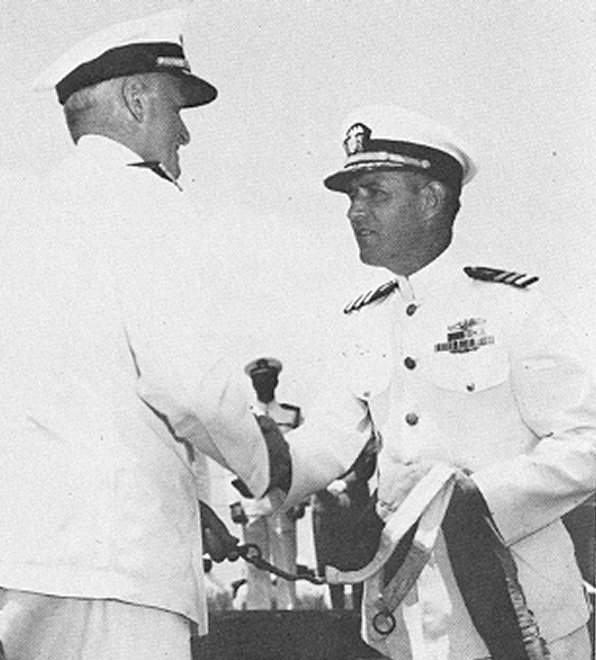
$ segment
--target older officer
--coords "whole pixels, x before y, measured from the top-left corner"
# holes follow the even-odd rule
[[[227,367],[217,359],[223,319],[218,320],[220,293],[209,266],[211,256],[194,227],[202,221],[187,209],[177,179],[180,173],[178,150],[191,139],[179,111],[211,102],[217,94],[212,85],[191,73],[180,36],[182,13],[168,12],[108,29],[77,45],[43,75],[39,86],[55,88],[76,148],[66,162],[49,167],[44,195],[31,200],[30,215],[16,220],[2,248],[2,390],[0,401],[3,530],[0,536],[0,639],[8,660],[58,658],[65,660],[190,658],[189,621],[205,622],[206,610],[202,589],[202,555],[193,460],[196,451],[204,452],[243,478],[257,496],[263,495],[270,483],[267,450],[258,426],[247,405],[248,387],[228,375]],[[195,416],[192,420],[170,414],[174,403],[187,405]]]
[[[525,642],[543,650],[539,635],[547,641],[552,658],[588,660],[589,646],[585,625],[588,613],[573,549],[560,517],[590,495],[596,484],[596,392],[583,366],[581,353],[569,332],[569,326],[532,286],[537,278],[462,261],[450,247],[462,186],[470,181],[476,169],[466,149],[448,130],[426,119],[393,107],[369,107],[356,111],[346,122],[343,143],[347,156],[344,167],[324,180],[327,188],[349,195],[349,219],[364,263],[390,269],[395,277],[374,291],[361,295],[344,309],[352,341],[326,383],[319,408],[293,436],[290,444],[292,481],[286,503],[293,504],[347,470],[374,430],[379,444],[378,512],[387,520],[430,467],[437,464],[456,469],[457,483],[453,502],[461,504],[457,525],[443,525],[424,571],[392,616],[405,625],[394,630],[376,630],[367,618],[364,627],[368,641],[392,659],[407,660],[547,657],[526,651],[509,602],[503,578],[481,594],[473,592],[487,584],[492,558],[476,542],[481,540],[467,529],[478,511],[482,520],[490,513],[513,557],[527,605],[525,628],[534,613],[533,633]],[[369,585],[365,599],[371,614],[380,606],[378,586]],[[458,543],[458,529],[470,543]]]

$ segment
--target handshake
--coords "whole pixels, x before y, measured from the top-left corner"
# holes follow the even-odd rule
[[[275,421],[265,416],[254,416],[263,435],[267,448],[269,460],[270,482],[266,494],[271,492],[273,489],[278,488],[286,493],[289,491],[291,480],[291,459],[288,444],[278,427]],[[241,495],[246,498],[254,498],[253,494],[241,479],[237,478],[232,481],[232,484]]]

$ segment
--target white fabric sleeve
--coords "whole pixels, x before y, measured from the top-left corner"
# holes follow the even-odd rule
[[[341,371],[334,367],[324,380],[325,385],[317,402],[301,427],[287,434],[292,462],[292,475],[291,486],[283,507],[296,505],[309,495],[323,488],[348,470],[370,438],[372,430],[367,405],[350,391]]]
[[[269,484],[269,464],[266,444],[249,408],[252,397],[249,381],[241,368],[250,358],[248,337],[244,346],[236,333],[229,331],[234,314],[231,310],[242,310],[240,303],[225,295],[229,282],[221,272],[216,278],[209,254],[191,250],[185,252],[183,241],[171,236],[172,246],[157,253],[149,277],[142,263],[142,251],[132,256],[126,264],[126,276],[119,277],[119,296],[131,354],[137,374],[137,393],[141,400],[167,418],[175,433],[240,477],[256,496],[263,495]],[[165,234],[162,240],[167,242],[169,234]],[[151,254],[149,246],[144,254]]]
[[[551,523],[585,499],[596,489],[596,393],[593,380],[583,364],[581,349],[570,330],[570,323],[540,298],[538,303],[519,324],[519,331],[512,342],[510,356],[513,391],[522,419],[536,436],[537,443],[530,451],[478,471],[473,475],[505,540],[511,544]]]
[[[202,378],[190,386],[181,380],[170,381],[160,369],[159,378],[151,378],[150,373],[142,373],[138,382],[137,391],[141,400],[166,417],[176,435],[188,441],[199,451],[203,452],[241,478],[256,497],[262,496],[269,486],[270,478],[268,451],[260,429],[249,408],[242,383],[235,378],[230,367],[221,360],[206,369]]]

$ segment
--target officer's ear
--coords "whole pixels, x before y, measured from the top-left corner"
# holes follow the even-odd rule
[[[130,76],[123,79],[121,91],[123,100],[125,105],[133,119],[140,123],[145,119],[147,111],[147,93],[148,89],[146,83],[138,76]]]
[[[438,181],[434,180],[429,180],[424,186],[421,191],[421,198],[424,217],[429,218],[433,217],[442,209],[447,197],[447,191],[444,185]]]

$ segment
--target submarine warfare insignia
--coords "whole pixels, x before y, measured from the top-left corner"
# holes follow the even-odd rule
[[[468,318],[448,326],[447,341],[435,344],[434,350],[437,352],[447,351],[450,353],[465,353],[477,350],[482,346],[493,344],[495,340],[494,336],[487,335],[484,326],[487,320],[480,318]]]

